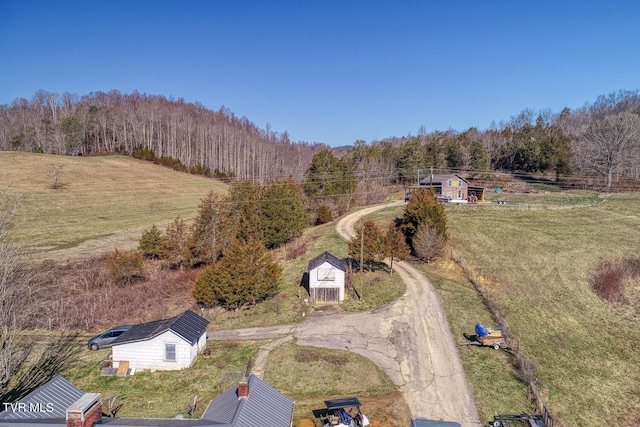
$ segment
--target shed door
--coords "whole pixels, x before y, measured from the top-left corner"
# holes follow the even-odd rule
[[[332,287],[328,288],[312,288],[312,301],[315,303],[334,303],[339,302],[340,292],[340,287]]]

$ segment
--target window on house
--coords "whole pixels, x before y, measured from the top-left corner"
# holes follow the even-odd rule
[[[448,180],[448,186],[451,187],[452,185],[452,180]]]
[[[165,360],[170,361],[176,361],[176,345],[167,343],[165,345]]]
[[[335,269],[333,268],[318,268],[317,271],[317,279],[320,281],[334,281],[335,279]]]

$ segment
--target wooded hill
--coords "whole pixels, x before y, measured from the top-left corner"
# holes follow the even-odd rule
[[[268,127],[262,130],[245,117],[239,118],[226,108],[214,112],[199,104],[139,93],[123,94],[116,90],[79,96],[66,93],[61,95],[40,90],[29,100],[22,98],[0,107],[0,149],[70,155],[117,153],[134,155],[136,151],[161,163],[177,162],[183,170],[208,171],[217,177],[266,183],[289,175],[301,182],[313,156],[327,146],[319,143],[291,142],[286,131],[277,134]],[[608,188],[622,182],[626,185],[640,179],[640,92],[636,91],[621,91],[597,98],[595,102],[573,110],[566,108],[559,112],[525,110],[483,131],[473,128],[462,132],[452,131],[427,133],[422,126],[417,136],[393,137],[371,142],[355,141],[354,145],[341,152],[357,173],[360,185],[365,181],[379,185],[413,182],[431,171],[489,172],[498,170],[514,172],[547,174],[557,181],[568,178],[581,184]]]

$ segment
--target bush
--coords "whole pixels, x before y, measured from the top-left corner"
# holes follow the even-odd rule
[[[321,205],[317,210],[317,216],[316,225],[319,225],[327,223],[332,221],[333,219],[331,211],[326,205]]]
[[[153,225],[151,229],[148,229],[144,231],[140,239],[138,249],[144,256],[152,258],[159,258],[162,242],[162,234],[156,225]]]
[[[197,301],[207,306],[214,306],[218,305],[228,309],[237,310],[243,307],[255,304],[276,294],[281,280],[282,269],[265,250],[262,242],[250,238],[247,242],[237,241],[226,251],[221,259],[213,264],[198,277],[195,284],[193,295]]]
[[[121,286],[125,285],[129,285],[136,280],[144,278],[143,258],[141,253],[136,251],[128,252],[121,252],[116,249],[113,254],[108,257],[107,261],[111,275],[116,284]]]
[[[144,147],[138,147],[133,150],[132,156],[137,159],[148,161],[154,161],[156,157],[152,150],[148,148]]]
[[[609,259],[602,259],[597,263],[591,276],[591,286],[593,291],[600,297],[610,302],[626,302],[625,291],[625,281],[640,277],[640,258],[626,257],[625,258]]]

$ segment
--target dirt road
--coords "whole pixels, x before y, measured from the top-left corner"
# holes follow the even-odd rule
[[[428,280],[418,271],[408,264],[395,262],[394,269],[406,283],[407,291],[400,299],[372,311],[359,313],[340,313],[329,316],[311,317],[296,325],[286,325],[280,328],[269,328],[269,336],[292,333],[299,345],[331,348],[351,351],[366,357],[378,365],[392,380],[403,394],[413,417],[457,421],[466,427],[482,426],[458,355],[457,348],[449,329],[447,321],[438,298]],[[368,207],[344,217],[337,225],[338,232],[347,240],[353,232],[354,224],[363,216],[380,209],[403,203],[398,203]],[[247,331],[230,331],[211,334],[210,339],[232,338],[227,334],[232,333],[237,337],[256,338],[262,337],[260,327]]]

